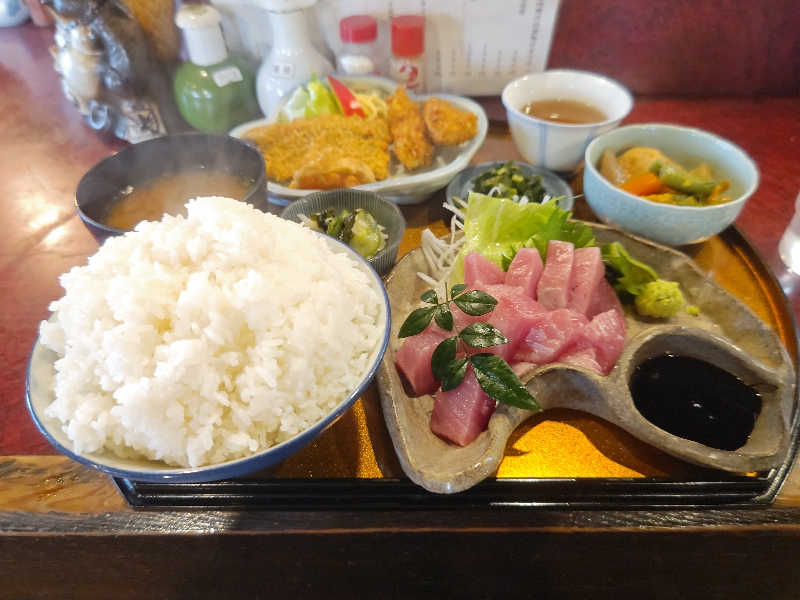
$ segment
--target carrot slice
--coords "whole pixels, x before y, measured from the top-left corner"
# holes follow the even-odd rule
[[[656,174],[648,172],[630,178],[620,186],[623,190],[638,196],[654,194],[658,193],[664,189],[664,185]]]

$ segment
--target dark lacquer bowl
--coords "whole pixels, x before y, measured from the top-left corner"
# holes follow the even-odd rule
[[[124,230],[106,224],[109,209],[128,186],[135,187],[154,180],[162,176],[192,169],[213,169],[235,176],[251,183],[243,200],[260,209],[265,209],[267,201],[264,158],[259,151],[239,139],[230,136],[200,133],[182,133],[158,138],[131,145],[102,160],[90,169],[79,182],[76,193],[76,210],[86,226],[100,243],[109,236],[124,234]]]

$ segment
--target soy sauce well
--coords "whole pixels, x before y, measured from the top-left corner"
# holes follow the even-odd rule
[[[714,365],[695,358],[666,354],[648,359],[638,365],[631,379],[630,386],[635,406],[646,419],[658,427],[672,434],[721,450],[735,450],[746,443],[761,409],[762,400],[757,392],[734,375]]]

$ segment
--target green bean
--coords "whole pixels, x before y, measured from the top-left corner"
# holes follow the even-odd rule
[[[677,167],[663,164],[659,161],[655,161],[651,167],[650,170],[657,175],[664,185],[689,195],[696,196],[703,199],[709,196],[717,185],[715,181],[699,177]]]

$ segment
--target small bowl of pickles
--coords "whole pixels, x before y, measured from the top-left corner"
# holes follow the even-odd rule
[[[367,260],[379,275],[385,275],[393,266],[397,257],[398,248],[406,227],[406,222],[397,205],[373,192],[354,189],[339,189],[335,190],[315,192],[291,203],[281,212],[281,217],[303,224],[313,229],[331,236],[347,244]]]
[[[451,202],[454,197],[466,200],[470,192],[478,193],[509,198],[518,202],[532,202],[541,203],[551,199],[557,201],[560,208],[571,211],[574,203],[572,190],[565,180],[549,170],[518,161],[492,161],[470,167],[460,172],[447,186],[446,195],[447,201]]]

